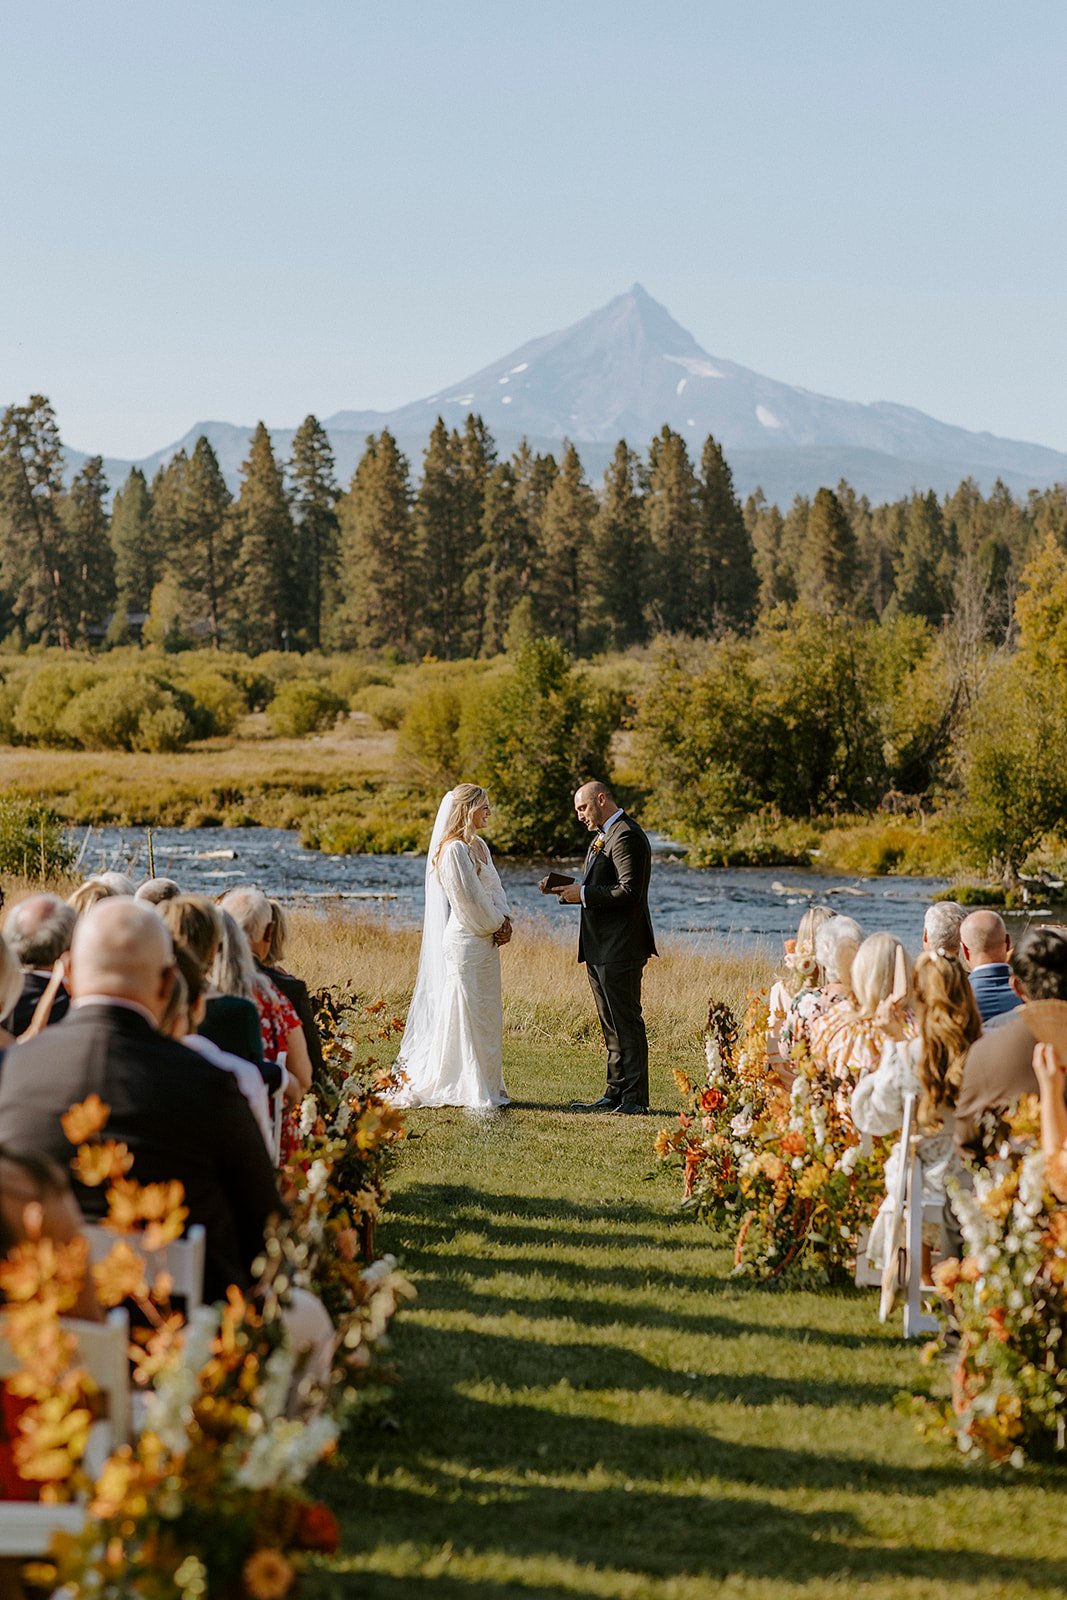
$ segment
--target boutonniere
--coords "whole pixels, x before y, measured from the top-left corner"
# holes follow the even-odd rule
[[[605,847],[606,841],[605,837],[601,832],[594,840],[591,848],[594,855],[601,853]]]

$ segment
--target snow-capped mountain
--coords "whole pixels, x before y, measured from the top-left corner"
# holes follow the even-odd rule
[[[353,471],[367,434],[389,427],[417,467],[436,416],[457,427],[472,410],[482,415],[504,454],[524,436],[537,448],[556,448],[565,437],[577,444],[589,477],[597,479],[620,436],[641,451],[665,422],[684,435],[696,454],[710,432],[723,445],[742,495],[761,484],[768,498],[784,501],[844,477],[876,501],[916,489],[948,491],[969,475],[987,489],[998,476],[1017,492],[1067,480],[1067,453],[944,424],[912,408],[888,402],[862,404],[824,396],[768,378],[706,350],[637,284],[568,329],[539,337],[469,377],[392,412],[342,411],[326,419],[343,480]],[[183,444],[188,450],[201,432],[211,439],[227,477],[235,481],[252,429],[208,422],[192,429],[184,439],[140,463],[148,473]],[[291,429],[272,431],[276,450],[287,454],[293,436]],[[130,463],[108,462],[110,482],[120,483]]]

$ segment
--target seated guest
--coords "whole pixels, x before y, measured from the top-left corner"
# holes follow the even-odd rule
[[[262,1134],[268,1153],[273,1151],[273,1134],[267,1091],[262,1075],[251,1062],[221,1050],[210,1041],[198,1035],[195,1029],[204,1009],[204,972],[188,949],[175,942],[175,956],[178,967],[167,1008],[161,1020],[160,1031],[168,1037],[178,1040],[218,1068],[233,1074]]]
[[[95,1091],[111,1109],[106,1134],[126,1144],[133,1158],[132,1177],[142,1183],[178,1180],[183,1184],[189,1224],[203,1223],[207,1234],[206,1297],[220,1298],[230,1283],[250,1287],[252,1263],[263,1248],[265,1223],[281,1207],[269,1158],[256,1122],[234,1078],[157,1030],[170,996],[175,969],[171,936],[155,910],[128,897],[110,897],[93,908],[77,923],[71,951],[71,1009],[66,1019],[7,1055],[0,1090],[0,1143],[19,1155],[38,1154],[67,1166],[73,1153],[60,1121],[69,1107]],[[86,1216],[101,1217],[107,1201],[102,1189],[75,1185],[75,1193]]]
[[[846,1003],[851,997],[849,980],[852,963],[863,938],[862,930],[852,918],[835,915],[818,927],[815,934],[815,956],[819,979],[818,986],[803,988],[793,1001],[779,1035],[779,1044],[783,1056],[788,1057],[800,1048],[811,1048],[811,1023],[835,1007]]]
[[[314,1075],[323,1069],[321,1041],[315,1018],[315,1009],[305,982],[281,966],[288,938],[288,920],[281,904],[271,897],[268,901],[271,911],[271,921],[268,933],[268,947],[264,957],[256,961],[257,968],[291,1002],[299,1017]]]
[[[23,984],[22,972],[15,954],[4,937],[0,934],[0,1010],[6,1015],[13,1010],[21,992]],[[0,1026],[0,1052],[16,1042],[14,1035]]]
[[[821,977],[815,957],[815,936],[819,927],[835,914],[829,907],[812,905],[801,917],[795,939],[785,941],[785,958],[786,976],[773,984],[769,998],[769,1034],[771,1039],[776,1037],[784,1022],[794,999],[804,987],[817,987]]]
[[[259,1009],[255,998],[259,982],[251,952],[244,934],[228,913],[216,907],[214,911],[219,921],[220,940],[208,973],[208,987],[205,1017],[198,1031],[222,1049],[253,1061],[259,1066],[270,1094],[284,1088],[288,1099],[298,1098],[298,1087],[283,1063],[265,1053]]]
[[[902,1128],[905,1097],[918,1095],[919,1158],[923,1172],[923,1203],[944,1206],[946,1177],[955,1164],[954,1114],[967,1051],[981,1034],[981,1019],[966,975],[958,962],[935,954],[923,954],[916,961],[913,978],[918,1035],[906,1040],[902,1035],[887,1042],[878,1068],[860,1079],[851,1095],[852,1118],[858,1133],[885,1136]],[[887,1194],[871,1232],[867,1250],[869,1260],[877,1267],[883,1265],[894,1213],[892,1197],[898,1181],[901,1156],[899,1141],[890,1152],[885,1171]]]
[[[135,886],[132,879],[126,874],[115,870],[107,870],[96,875],[92,881],[98,882],[108,889],[112,895],[133,897],[135,893]]]
[[[259,1011],[265,1057],[283,1060],[302,1094],[311,1087],[311,1063],[299,1017],[292,1004],[263,971],[256,970],[252,997]],[[260,962],[269,950],[271,915],[270,903],[261,891],[251,886],[228,891],[220,903],[221,909],[231,915],[243,934],[254,959]]]
[[[877,933],[864,940],[856,953],[850,972],[851,999],[844,1005],[836,1006],[810,1022],[811,1054],[841,1086],[837,1100],[847,1115],[853,1087],[861,1077],[877,1068],[890,1035],[912,1039],[918,1030],[910,1008],[910,983],[891,1013],[887,1006],[892,996],[899,960],[910,977],[910,964],[902,945],[889,933]]]
[[[6,1013],[0,1026],[16,1037],[24,1033],[32,1021],[38,1003],[49,984],[55,964],[69,949],[76,919],[76,913],[56,895],[35,893],[7,910],[2,927],[3,935],[14,952],[22,969],[22,990],[13,1009]],[[47,1021],[57,1023],[66,1012],[70,999],[64,986],[55,993]]]
[[[181,894],[180,886],[172,879],[165,877],[153,877],[140,884],[133,895],[136,900],[159,905]]]
[[[956,1137],[960,1153],[982,1155],[979,1123],[985,1112],[1003,1113],[1026,1095],[1037,1094],[1040,1088],[1032,1066],[1035,1040],[1021,1016],[1009,1016],[1004,1025],[984,1035],[971,1046],[966,1059],[956,1107]],[[1053,926],[1030,928],[1011,952],[1011,968],[1015,995],[1021,1000],[1067,999],[1067,930]]]
[[[960,945],[963,956],[970,970],[970,980],[984,1025],[995,1024],[1021,1003],[1012,987],[1009,960],[1011,941],[1004,921],[995,911],[979,910],[969,914],[960,926]]]
[[[40,1236],[61,1245],[69,1243],[80,1235],[84,1219],[74,1197],[66,1172],[52,1161],[29,1155],[19,1155],[0,1146],[0,1256],[6,1257],[18,1245]],[[70,1315],[99,1321],[101,1312],[88,1270]]]
[[[930,906],[924,914],[922,950],[957,959],[960,953],[960,928],[967,914],[963,906],[951,901],[939,901]]]
[[[68,896],[67,904],[79,918],[104,899],[115,898],[115,891],[99,879],[91,878],[81,884]]]

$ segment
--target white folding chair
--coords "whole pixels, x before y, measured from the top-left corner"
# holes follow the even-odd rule
[[[280,1088],[272,1097],[272,1156],[274,1167],[280,1167],[281,1162],[282,1132],[286,1106],[284,1090]]]
[[[905,1289],[903,1337],[910,1339],[938,1331],[938,1320],[922,1311],[922,1234],[924,1221],[940,1221],[940,1209],[936,1206],[923,1206],[922,1165],[917,1153],[917,1095],[905,1096],[900,1143],[900,1157],[892,1199],[892,1211],[883,1272],[879,1318],[884,1323],[894,1308],[898,1287]]]
[[[115,1243],[122,1240],[144,1259],[149,1282],[160,1272],[164,1272],[172,1278],[174,1296],[184,1298],[186,1318],[203,1304],[204,1278],[206,1251],[206,1234],[203,1224],[192,1224],[183,1237],[156,1251],[145,1251],[142,1244],[143,1234],[116,1232],[100,1224],[86,1223],[83,1229],[89,1241],[91,1262],[98,1263],[106,1257]]]
[[[129,1318],[125,1308],[114,1308],[101,1323],[65,1317],[60,1320],[64,1329],[76,1336],[78,1344],[76,1363],[84,1367],[107,1401],[107,1415],[92,1425],[85,1458],[86,1469],[95,1477],[110,1454],[130,1439],[131,1405],[128,1358]],[[46,1556],[54,1531],[80,1532],[86,1521],[86,1505],[79,1503],[60,1505],[0,1500],[0,1558]],[[0,1379],[17,1370],[18,1363],[6,1340],[0,1335]]]

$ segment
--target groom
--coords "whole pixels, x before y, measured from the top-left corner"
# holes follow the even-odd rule
[[[641,985],[645,962],[656,950],[647,901],[652,856],[647,836],[617,803],[607,785],[593,780],[581,786],[573,798],[578,819],[595,836],[587,853],[581,882],[542,881],[544,892],[557,892],[560,903],[581,905],[578,960],[585,963],[607,1050],[607,1086],[605,1094],[592,1103],[575,1103],[575,1110],[643,1115],[649,1107],[648,1046],[641,1006]]]

